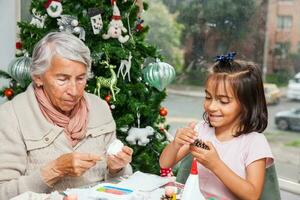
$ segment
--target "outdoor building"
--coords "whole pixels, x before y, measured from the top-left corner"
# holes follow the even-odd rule
[[[268,41],[267,59],[268,73],[276,72],[277,70],[281,70],[285,69],[292,72],[299,72],[299,64],[295,63],[298,59],[300,51],[300,14],[299,10],[300,6],[300,0],[269,0],[268,12],[267,25],[267,32],[266,37]]]

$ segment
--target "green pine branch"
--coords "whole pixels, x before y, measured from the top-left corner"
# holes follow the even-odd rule
[[[6,72],[2,70],[0,70],[0,78],[11,79],[13,78]]]

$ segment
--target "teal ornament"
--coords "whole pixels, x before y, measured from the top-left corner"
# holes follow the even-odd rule
[[[151,63],[146,67],[142,70],[144,81],[159,90],[160,92],[164,90],[175,78],[176,74],[174,69],[170,64],[163,62],[162,62],[158,59],[157,58],[155,63]]]
[[[31,80],[30,71],[30,66],[32,62],[31,58],[27,55],[29,54],[25,54],[24,56],[15,58],[9,63],[8,70],[8,74],[21,85],[21,87],[25,88]]]

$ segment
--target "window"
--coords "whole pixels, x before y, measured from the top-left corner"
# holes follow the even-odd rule
[[[21,3],[21,19],[23,20],[30,21],[32,17],[30,13],[30,10],[31,0],[22,0]]]
[[[292,16],[278,16],[277,19],[277,28],[281,30],[287,30],[291,29],[292,25]]]
[[[286,58],[289,53],[290,47],[290,42],[277,42],[275,45],[274,51],[275,55],[282,59]]]

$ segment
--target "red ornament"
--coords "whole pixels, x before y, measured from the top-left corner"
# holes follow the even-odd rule
[[[6,88],[3,93],[4,93],[4,95],[8,98],[12,97],[14,94],[13,90],[10,88]]]
[[[135,31],[137,32],[141,31],[141,33],[144,29],[144,26],[143,28],[142,24],[137,24]]]
[[[20,42],[16,42],[16,49],[22,49],[22,43]]]
[[[136,22],[135,32],[136,30],[136,32],[140,32],[141,30],[141,33],[144,29],[143,25],[144,21],[145,20],[143,20],[139,17]]]
[[[168,110],[164,107],[161,107],[159,111],[159,114],[164,117],[165,116],[168,114]]]
[[[108,95],[106,97],[105,95],[105,100],[108,104],[110,102],[111,96],[112,95]]]

